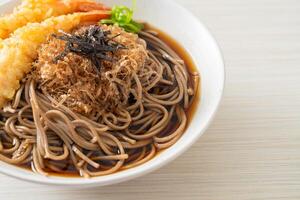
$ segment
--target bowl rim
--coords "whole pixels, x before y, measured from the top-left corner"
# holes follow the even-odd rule
[[[177,158],[185,152],[189,148],[200,138],[210,125],[213,120],[214,119],[219,108],[224,94],[226,76],[225,71],[225,64],[223,55],[220,47],[218,43],[213,35],[205,25],[192,13],[187,9],[181,5],[176,2],[169,0],[164,0],[181,10],[188,16],[195,19],[196,24],[201,27],[205,33],[210,39],[211,44],[215,47],[215,52],[220,60],[221,70],[220,72],[222,80],[221,81],[221,87],[217,98],[217,102],[214,107],[208,120],[202,129],[198,131],[193,138],[188,140],[185,145],[180,147],[176,149],[172,152],[163,160],[154,163],[148,164],[149,162],[133,168],[126,170],[126,173],[116,173],[115,172],[116,176],[105,176],[95,177],[90,179],[78,178],[59,178],[51,179],[51,177],[36,176],[32,176],[32,173],[24,173],[24,169],[10,165],[8,170],[0,166],[0,173],[4,174],[11,177],[30,182],[35,183],[46,185],[67,186],[75,187],[78,186],[82,187],[101,186],[110,185],[119,183],[134,179],[141,176],[148,174],[164,166]],[[0,4],[0,6],[4,6],[12,0],[3,0]],[[200,106],[196,108],[198,110]]]

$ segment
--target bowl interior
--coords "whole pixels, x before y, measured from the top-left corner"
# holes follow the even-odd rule
[[[221,54],[215,41],[206,28],[192,15],[186,10],[172,1],[166,0],[138,0],[134,18],[148,22],[158,28],[167,33],[179,42],[188,52],[192,57],[201,75],[201,98],[200,105],[198,105],[197,110],[186,131],[179,141],[170,148],[164,151],[148,162],[135,168],[102,177],[97,177],[89,179],[77,178],[49,177],[44,177],[26,170],[0,162],[0,172],[22,179],[40,183],[62,185],[93,186],[108,185],[134,178],[141,175],[148,173],[164,165],[178,156],[194,143],[202,134],[209,124],[218,107],[222,95],[224,84],[224,66]],[[4,1],[0,3],[0,13],[6,13],[19,3],[19,1]],[[131,0],[101,0],[108,5],[126,5],[130,7],[132,2]]]

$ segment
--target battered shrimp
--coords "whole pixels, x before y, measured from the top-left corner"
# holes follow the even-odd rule
[[[55,16],[63,15],[76,12],[85,12],[95,10],[103,10],[107,9],[101,4],[93,1],[87,0],[22,0],[22,2],[19,6],[15,8],[12,14],[6,15],[0,18],[0,38],[4,39],[8,37],[13,32],[17,29],[25,25],[30,22],[40,22],[50,17]]]
[[[60,30],[68,32],[82,23],[89,22],[95,22],[100,20],[109,16],[109,11],[93,11],[89,12],[69,14],[56,17],[52,17],[40,23],[30,23],[23,27],[16,30],[11,37],[2,41],[2,47],[0,50],[0,109],[4,104],[8,100],[12,99],[16,91],[19,87],[19,81],[32,69],[32,63],[37,57],[37,49],[41,44],[46,42],[47,38],[50,34],[56,33]]]

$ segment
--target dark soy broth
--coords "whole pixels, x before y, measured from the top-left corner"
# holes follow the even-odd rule
[[[190,106],[186,111],[189,123],[193,117],[196,110],[196,108],[199,104],[201,93],[201,81],[200,72],[198,71],[196,66],[192,58],[182,45],[180,44],[173,38],[166,33],[158,29],[151,25],[147,24],[145,26],[145,30],[148,30],[153,31],[158,33],[158,38],[159,38],[163,41],[176,52],[179,56],[185,63],[190,76],[190,83],[193,87],[195,91],[195,94],[193,98],[194,98],[191,105]]]

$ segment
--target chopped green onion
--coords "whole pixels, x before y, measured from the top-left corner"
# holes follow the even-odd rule
[[[144,27],[143,24],[137,22],[132,19],[133,15],[133,9],[131,9],[125,6],[115,6],[112,8],[111,15],[111,19],[104,19],[100,21],[101,24],[116,25],[120,26],[120,27],[124,28],[125,31],[130,32],[136,33],[140,32],[143,28]],[[133,7],[135,8],[136,1],[134,0],[133,3]]]
[[[114,6],[112,10],[112,17],[111,15],[112,20],[117,22],[121,24],[127,24],[131,22],[133,14],[133,11],[127,7],[123,6]]]

